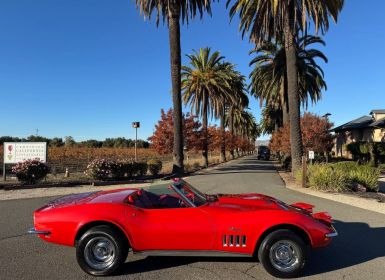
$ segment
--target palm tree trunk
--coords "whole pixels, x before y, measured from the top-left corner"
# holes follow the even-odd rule
[[[225,136],[226,138],[225,131],[225,108],[223,108],[221,114],[220,123],[221,141],[221,145],[220,160],[221,162],[225,162],[226,160],[226,147]]]
[[[174,133],[173,156],[173,173],[180,174],[184,173],[184,167],[183,162],[184,158],[183,151],[183,134],[182,113],[181,90],[181,56],[180,33],[179,10],[176,4],[174,9],[170,8],[169,19],[169,40],[170,48],[171,70],[172,91],[173,111],[173,127]]]
[[[283,104],[282,107],[283,111],[282,109],[283,115],[283,126],[289,123],[290,123],[290,118],[288,109],[286,104]]]
[[[277,121],[275,121],[274,128],[274,132],[277,132],[280,127],[279,122]]]
[[[285,18],[285,48],[287,69],[288,91],[288,99],[290,122],[290,141],[291,147],[292,169],[293,175],[300,167],[303,153],[302,140],[300,121],[299,95],[298,90],[298,81],[296,59],[296,52],[294,44],[295,43],[294,28],[290,25],[289,14],[287,14]]]
[[[202,154],[204,167],[208,167],[208,123],[208,110],[207,106],[208,106],[207,100],[204,100],[203,103],[203,110],[202,115],[203,113],[202,119],[202,123],[203,141]]]
[[[281,87],[282,91],[283,89],[283,93],[281,96],[281,104],[283,115],[283,120],[282,118],[283,123],[283,127],[286,123],[287,125],[290,121],[289,111],[287,101],[287,78],[285,74],[282,82],[283,84]]]
[[[229,117],[230,119],[229,124],[230,122],[230,136],[231,146],[230,155],[232,160],[234,160],[235,157],[234,152],[234,135],[233,118],[231,112]]]

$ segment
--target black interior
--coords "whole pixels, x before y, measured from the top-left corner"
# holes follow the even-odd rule
[[[135,196],[133,205],[140,208],[150,209],[171,208],[178,208],[185,207],[183,201],[176,197],[171,195],[165,194],[159,195],[142,189],[138,191],[137,190],[136,196]]]

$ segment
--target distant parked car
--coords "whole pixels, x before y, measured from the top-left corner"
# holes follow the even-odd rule
[[[292,277],[299,276],[307,263],[309,249],[327,246],[337,234],[332,225],[332,217],[325,212],[313,213],[313,205],[302,203],[289,205],[275,198],[256,193],[240,194],[204,194],[183,180],[174,180],[172,182],[150,187],[146,190],[131,188],[70,195],[50,202],[34,212],[34,227],[30,232],[49,242],[76,247],[76,256],[81,269],[94,276],[110,275],[120,268],[126,260],[129,251],[138,254],[153,256],[218,256],[257,257],[267,271],[277,277]]]
[[[257,157],[258,159],[269,160],[270,158],[270,149],[266,146],[259,146],[257,151],[258,151]]]

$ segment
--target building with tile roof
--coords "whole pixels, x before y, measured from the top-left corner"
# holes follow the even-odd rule
[[[362,116],[356,119],[336,127],[330,130],[336,134],[334,151],[337,156],[343,156],[348,157],[349,155],[346,149],[346,145],[352,142],[385,142],[385,109],[379,109],[370,111],[370,116]]]

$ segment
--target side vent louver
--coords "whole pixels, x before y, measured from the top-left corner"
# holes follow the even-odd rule
[[[223,235],[223,246],[226,247],[246,247],[246,242],[247,240],[245,235]]]

